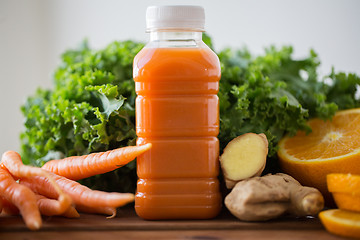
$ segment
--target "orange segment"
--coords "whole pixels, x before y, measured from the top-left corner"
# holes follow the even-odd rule
[[[334,192],[351,193],[354,195],[358,195],[360,198],[360,175],[346,174],[334,174],[336,173],[327,175],[327,183],[328,189],[330,192]]]
[[[328,190],[331,192],[338,207],[341,209],[360,212],[360,175],[344,174],[337,174],[336,173],[327,175],[327,180]]]
[[[360,214],[344,210],[332,209],[332,210],[323,211],[319,215],[321,221],[327,231],[334,234],[345,237],[360,238]]]
[[[288,173],[304,185],[317,188],[323,193],[327,203],[331,203],[331,196],[327,190],[326,179],[326,175],[332,173],[345,173],[360,174],[360,109],[350,109],[352,110],[338,111],[331,121],[323,121],[319,119],[315,119],[308,121],[313,131],[308,135],[300,131],[293,137],[285,136],[279,143],[279,149],[278,153],[280,164],[284,172]]]
[[[335,192],[333,193],[332,193],[337,206],[341,209],[346,210],[360,212],[360,196],[354,196],[353,194],[349,193],[341,193]]]

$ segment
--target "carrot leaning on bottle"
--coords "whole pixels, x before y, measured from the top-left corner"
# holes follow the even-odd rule
[[[133,193],[111,193],[93,190],[73,180],[79,180],[84,178],[114,170],[126,164],[151,148],[152,144],[146,144],[141,146],[131,146],[117,149],[101,153],[96,153],[88,155],[71,157],[60,160],[53,160],[48,162],[41,168],[24,165],[19,154],[13,151],[8,151],[3,154],[0,164],[0,211],[9,214],[21,214],[27,227],[32,230],[36,230],[40,228],[42,224],[41,215],[50,216],[58,215],[71,218],[76,218],[80,216],[77,210],[81,212],[108,214],[113,218],[116,214],[116,208],[124,205],[135,200]]]

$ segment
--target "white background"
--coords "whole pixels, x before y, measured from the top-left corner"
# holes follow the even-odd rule
[[[278,45],[289,44],[293,45],[297,57],[305,56],[313,47],[319,55],[322,63],[320,70],[322,74],[327,74],[333,65],[338,70],[360,73],[360,0],[226,0],[160,1],[144,0],[138,1],[102,0],[0,0],[0,153],[10,149],[19,150],[19,136],[24,119],[19,109],[29,95],[33,94],[37,87],[52,88],[52,72],[59,62],[59,56],[66,49],[77,46],[86,36],[89,40],[92,47],[102,48],[112,41],[129,39],[146,41],[145,26],[145,10],[148,5],[185,4],[202,5],[206,12],[206,30],[213,38],[217,51],[225,46],[240,47],[245,45],[255,54],[261,53],[263,48],[272,44]]]

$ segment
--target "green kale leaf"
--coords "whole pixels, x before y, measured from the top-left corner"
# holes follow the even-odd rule
[[[114,42],[99,50],[92,50],[85,40],[79,48],[66,51],[62,56],[62,62],[54,73],[54,88],[50,90],[38,89],[33,96],[29,97],[21,109],[25,117],[25,130],[21,133],[22,154],[23,160],[28,164],[40,166],[47,161],[75,155],[82,155],[135,144],[136,139],[135,124],[135,89],[132,77],[132,60],[144,44],[132,41]],[[220,89],[218,94],[220,101],[220,132],[219,137],[221,150],[235,137],[248,132],[265,133],[269,141],[269,157],[267,165],[273,173],[277,168],[276,154],[278,141],[286,134],[294,135],[299,130],[311,132],[306,120],[315,117],[330,119],[338,109],[343,109],[359,107],[360,103],[357,94],[360,82],[360,78],[355,74],[336,73],[333,68],[329,75],[321,79],[317,73],[320,62],[316,53],[312,49],[306,58],[296,60],[293,56],[293,49],[289,46],[278,48],[270,45],[261,56],[253,56],[246,48],[238,50],[227,48],[217,52],[221,63],[221,72]],[[132,162],[114,171],[82,180],[83,183],[94,189],[101,189],[107,191],[134,192],[136,185],[136,163]],[[212,39],[204,34],[204,41],[212,48]]]
[[[134,127],[135,121],[135,90],[132,78],[132,59],[143,46],[143,44],[130,41],[112,43],[102,50],[96,51],[90,49],[86,40],[78,50],[69,50],[62,55],[62,63],[55,73],[54,78],[55,85],[53,90],[47,90],[39,89],[34,96],[29,97],[27,101],[22,107],[22,111],[25,117],[25,129],[21,136],[23,162],[34,165],[40,166],[49,160],[68,156],[88,154],[92,152],[97,152],[135,144],[136,136]],[[110,173],[83,180],[90,187],[111,191],[127,192],[134,191],[136,184],[135,164],[133,163]],[[102,178],[111,179],[111,181],[101,181]]]

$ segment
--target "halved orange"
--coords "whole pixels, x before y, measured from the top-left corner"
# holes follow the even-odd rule
[[[318,119],[313,119],[308,122],[313,131],[308,135],[304,132],[300,131],[293,137],[285,136],[279,143],[278,155],[280,164],[283,171],[289,174],[299,181],[303,185],[317,188],[323,193],[327,203],[331,203],[331,196],[327,189],[326,180],[327,174],[334,173],[345,173],[360,174],[360,108],[347,110],[337,112],[331,121],[325,121]]]
[[[331,209],[333,210],[328,210],[320,212],[319,217],[326,230],[334,234],[345,237],[360,238],[360,214],[354,212],[336,209]]]

